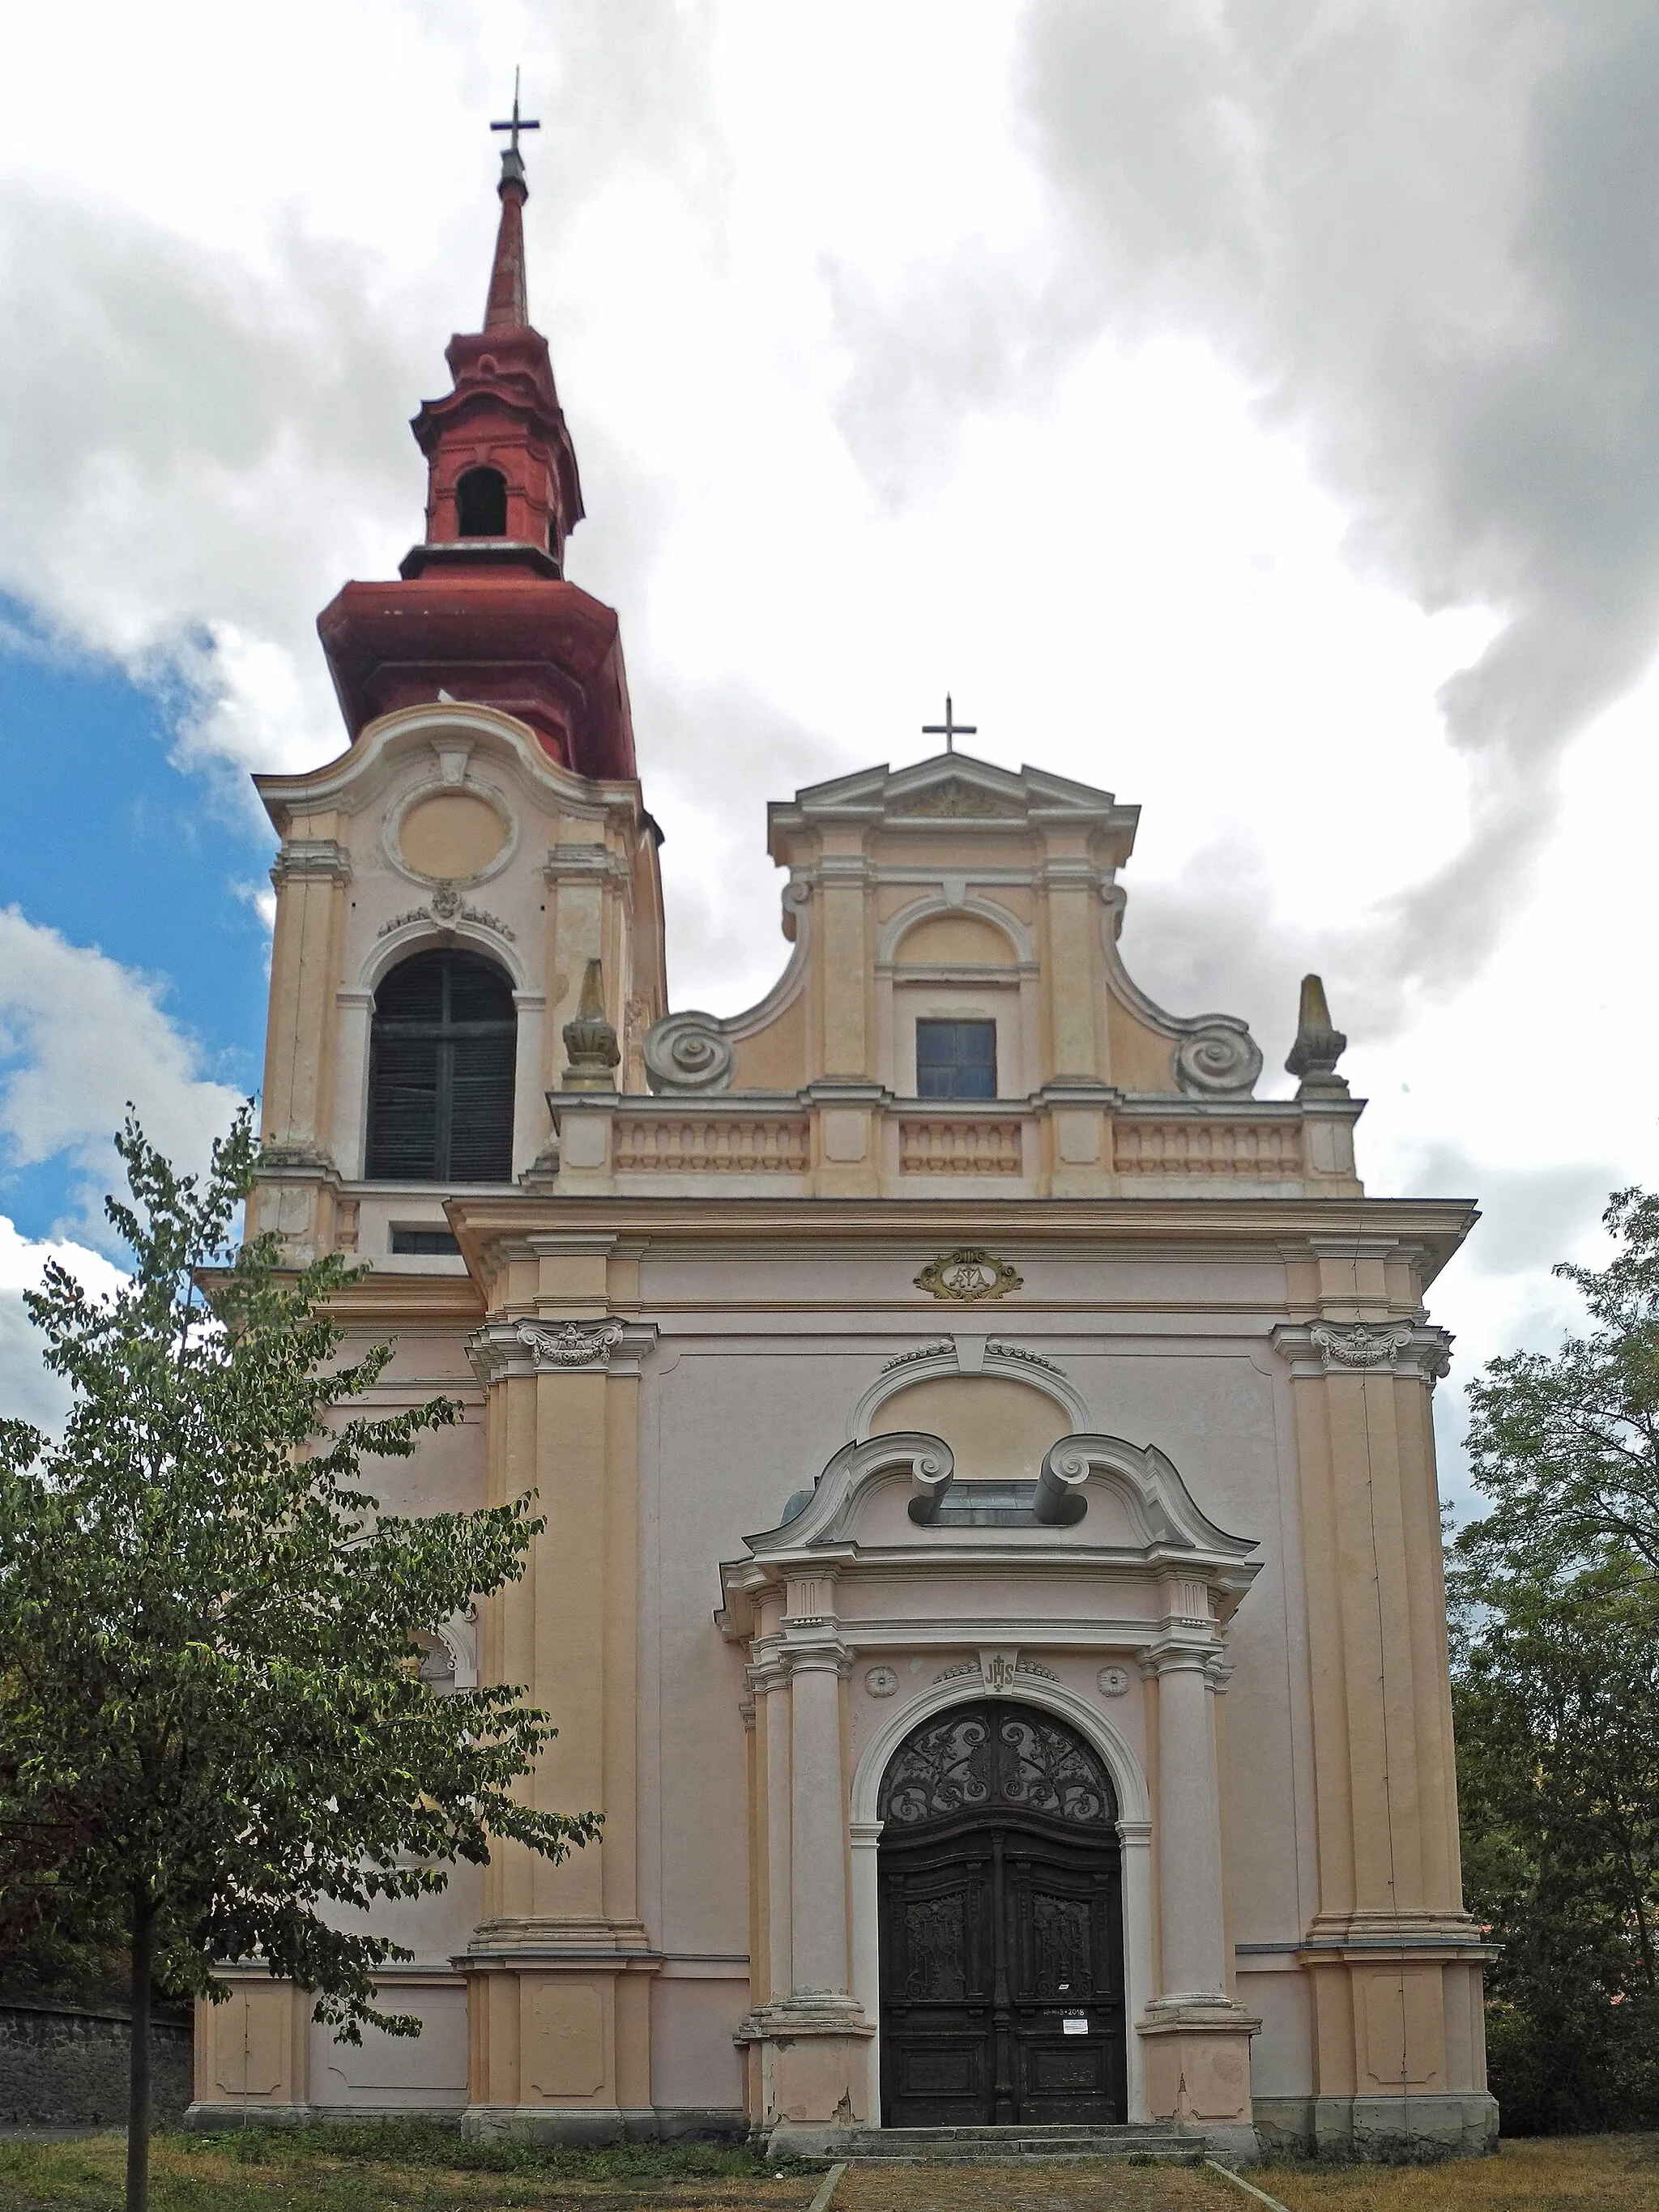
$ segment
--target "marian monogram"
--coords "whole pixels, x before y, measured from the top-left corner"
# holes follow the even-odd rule
[[[915,1279],[916,1285],[938,1299],[964,1303],[999,1298],[1022,1286],[1024,1279],[1010,1265],[981,1248],[959,1248],[929,1263]]]

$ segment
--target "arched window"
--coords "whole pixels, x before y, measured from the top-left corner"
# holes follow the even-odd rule
[[[457,527],[461,538],[504,538],[507,531],[507,483],[501,471],[483,465],[463,473],[457,484]]]
[[[456,1183],[504,1182],[510,1179],[515,1073],[516,1018],[510,982],[495,965],[468,952],[438,951],[416,954],[392,970],[377,989],[373,1021],[366,1173],[370,1179]]]

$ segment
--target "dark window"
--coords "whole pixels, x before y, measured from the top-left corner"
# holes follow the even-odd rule
[[[507,530],[507,484],[501,471],[489,467],[477,467],[465,472],[457,483],[457,516],[459,534],[463,537],[503,538]]]
[[[416,955],[391,972],[377,990],[372,1035],[367,1175],[371,1179],[460,1183],[503,1182],[510,1177],[515,1065],[516,1022],[510,983],[502,973],[483,959],[458,951],[432,951]]]
[[[453,1233],[447,1230],[394,1228],[391,1231],[391,1249],[393,1255],[459,1256],[459,1247]]]
[[[917,1021],[917,1096],[921,1098],[994,1098],[997,1095],[994,1021],[927,1019]]]

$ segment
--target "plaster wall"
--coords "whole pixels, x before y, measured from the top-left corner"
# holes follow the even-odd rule
[[[641,1380],[641,1681],[646,1708],[641,1783],[642,1912],[665,1949],[747,1948],[750,1875],[745,1841],[730,1816],[745,1793],[742,1667],[712,1622],[711,1560],[738,1555],[744,1534],[775,1524],[789,1494],[807,1486],[849,1434],[854,1407],[893,1354],[949,1329],[996,1334],[1056,1361],[1090,1404],[1095,1427],[1168,1452],[1202,1510],[1222,1527],[1260,1540],[1261,1573],[1229,1629],[1227,1804],[1232,1936],[1294,1946],[1312,1907],[1305,1639],[1286,1382],[1266,1339],[1285,1279],[1272,1263],[1030,1259],[1052,1304],[983,1314],[917,1310],[907,1261],[882,1257],[692,1261],[646,1256],[640,1273],[642,1304],[663,1332]],[[896,1589],[843,1566],[837,1580],[841,1635],[855,1653],[847,1697],[849,1772],[870,1733],[952,1668],[975,1668],[977,1653],[952,1626],[967,1617],[1023,1622],[1022,1651],[1104,1711],[1156,1771],[1144,1684],[1103,1706],[1093,1663],[1065,1651],[1066,1625],[1102,1617],[1106,1600],[1090,1579],[956,1572]],[[1058,1407],[1018,1384],[991,1377],[921,1382],[884,1400],[870,1420],[872,1433],[921,1427],[959,1446],[964,1474],[1033,1474],[1024,1462],[1073,1425]],[[1270,2079],[1305,2077],[1306,2012],[1292,2001],[1271,2007],[1257,2045]],[[860,1529],[870,1542],[914,1539],[902,1485],[872,1502]],[[1011,1530],[1008,1540],[1051,1560],[1083,1530]],[[1153,1587],[1111,1591],[1111,1612],[1155,1621],[1161,1599]],[[1082,1528],[1097,1542],[1121,1528],[1121,1506],[1103,1495]],[[897,1667],[896,1698],[872,1698],[863,1678],[877,1656]],[[920,1649],[896,1646],[888,1620],[896,1609],[918,1626]]]

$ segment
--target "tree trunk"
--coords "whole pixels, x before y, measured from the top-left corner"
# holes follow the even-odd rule
[[[150,2033],[151,1994],[155,1911],[148,1899],[134,1895],[131,1929],[131,2038],[125,2200],[125,2212],[147,2212],[150,2109]]]

